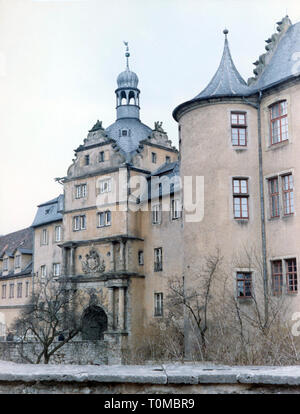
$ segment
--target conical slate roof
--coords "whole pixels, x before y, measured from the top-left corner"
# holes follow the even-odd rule
[[[247,95],[251,90],[241,76],[235,66],[232,59],[230,52],[227,36],[228,31],[224,29],[225,39],[224,48],[222,58],[219,66],[214,76],[208,85],[201,93],[197,95],[194,99],[214,97],[220,96],[243,95]]]

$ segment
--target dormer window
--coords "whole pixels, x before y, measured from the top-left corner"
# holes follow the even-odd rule
[[[3,261],[3,271],[8,271],[8,258],[4,258]]]
[[[270,127],[271,145],[272,145],[288,140],[288,129],[287,106],[287,101],[282,101],[274,104],[269,107],[270,115]]]
[[[122,136],[127,136],[128,135],[128,131],[123,129],[122,132]]]
[[[21,257],[20,255],[16,255],[15,258],[15,268],[20,268],[21,262]]]

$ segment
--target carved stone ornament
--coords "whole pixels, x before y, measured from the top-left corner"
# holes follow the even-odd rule
[[[154,131],[161,132],[161,133],[165,133],[164,129],[162,127],[162,122],[156,121],[154,124]]]
[[[90,254],[86,254],[84,260],[83,258],[81,262],[82,266],[82,269],[85,274],[91,274],[101,273],[105,271],[105,264],[103,259],[102,261],[99,254],[96,250],[92,249],[91,249],[89,253]]]

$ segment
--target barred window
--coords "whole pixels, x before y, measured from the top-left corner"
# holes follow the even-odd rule
[[[282,101],[274,104],[269,108],[270,112],[270,119],[271,141],[272,145],[279,143],[283,141],[288,140],[288,129],[287,106],[287,101]]]

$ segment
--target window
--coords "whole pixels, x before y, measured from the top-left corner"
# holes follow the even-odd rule
[[[152,206],[152,224],[160,224],[161,222],[161,211],[160,204],[157,204]]]
[[[53,275],[56,276],[60,276],[60,263],[54,263],[53,266]]]
[[[89,165],[90,163],[90,156],[89,155],[85,155],[84,159],[85,161],[85,165]]]
[[[9,294],[9,298],[14,298],[14,284],[10,284],[9,287],[10,285]]]
[[[122,136],[127,136],[128,135],[128,131],[125,129],[123,129],[122,132]]]
[[[157,161],[157,154],[153,152],[152,153],[152,163],[156,163]]]
[[[163,316],[163,293],[159,292],[161,293],[154,293],[154,316]]]
[[[105,158],[104,153],[104,151],[101,151],[99,154],[99,162],[104,162]]]
[[[272,289],[273,295],[281,295],[282,291],[283,280],[282,267],[282,262],[281,260],[271,261],[272,271]]]
[[[271,141],[271,145],[276,144],[283,141],[288,140],[288,129],[287,106],[287,101],[283,101],[276,103],[269,108],[270,112],[270,127]]]
[[[8,258],[4,258],[3,261],[3,271],[8,271]]]
[[[233,200],[234,218],[239,219],[248,219],[249,217],[248,196],[249,198],[248,191],[248,179],[242,179],[234,178],[233,181]]]
[[[73,230],[75,231],[82,230],[86,229],[86,216],[84,215],[80,215],[82,216],[74,216],[73,219]]]
[[[57,242],[61,241],[61,226],[55,226],[55,242]]]
[[[22,282],[18,283],[17,284],[17,298],[21,298],[22,296]]]
[[[166,156],[166,163],[170,163],[171,161],[171,160],[170,156]]]
[[[298,289],[297,284],[297,272],[296,259],[295,258],[291,259],[285,259],[286,276],[287,292],[290,293],[297,293]]]
[[[154,251],[154,271],[161,271],[163,270],[162,263],[162,249],[161,247],[159,248],[155,248]]]
[[[181,212],[180,204],[180,200],[178,199],[175,199],[171,200],[171,216],[172,220],[174,220],[180,218]]]
[[[76,185],[75,188],[76,195],[74,196],[78,199],[79,198],[83,198],[86,197],[87,193],[87,184],[82,184],[80,185]]]
[[[20,268],[21,262],[21,255],[16,255],[15,258],[15,268]]]
[[[251,298],[252,296],[252,274],[249,272],[237,272],[237,297],[240,298]]]
[[[231,129],[232,145],[235,146],[247,146],[247,130],[246,117],[246,113],[235,112],[231,112]]]
[[[294,204],[293,183],[293,178],[292,173],[288,175],[282,176],[283,195],[283,199],[284,215],[289,215],[294,213]]]
[[[25,297],[28,297],[29,295],[29,283],[27,280],[26,283]]]
[[[112,191],[111,190],[111,179],[108,179],[100,181],[100,193],[104,193]]]
[[[5,299],[6,297],[6,284],[3,284],[2,287],[2,299]]]
[[[271,218],[278,217],[280,216],[279,203],[279,192],[278,177],[268,179],[269,183],[269,189],[270,209],[270,216]]]
[[[48,231],[47,229],[43,229],[42,232],[42,239],[41,244],[43,245],[47,245],[48,243]]]
[[[144,256],[143,251],[139,251],[138,254],[138,261],[139,265],[144,265]]]
[[[109,211],[105,211],[107,212],[102,212],[98,213],[98,227],[110,226],[111,224],[111,212]]]
[[[41,268],[41,277],[46,277],[47,274],[46,269],[46,265],[42,265]]]

